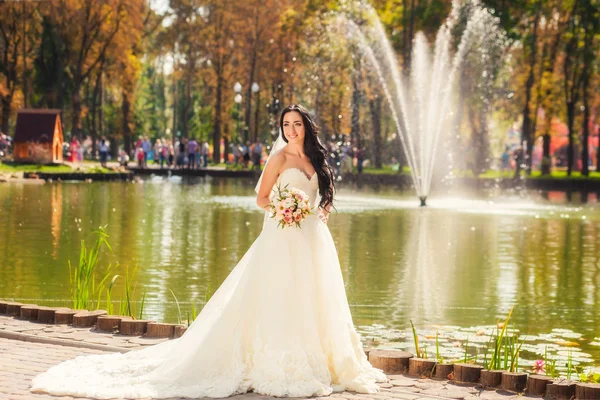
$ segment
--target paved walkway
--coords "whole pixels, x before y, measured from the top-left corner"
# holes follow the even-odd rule
[[[71,397],[59,397],[29,393],[31,379],[51,366],[80,355],[119,351],[123,352],[157,343],[166,339],[150,339],[98,333],[88,328],[77,328],[61,325],[46,325],[25,321],[0,315],[0,399],[12,399],[16,400],[27,399],[35,400],[42,399],[71,399]],[[318,399],[353,400],[365,399],[382,400],[429,400],[456,399],[515,400],[529,397],[499,391],[482,391],[473,387],[458,386],[445,381],[436,381],[428,379],[419,379],[402,375],[389,375],[390,383],[381,384],[381,392],[376,394],[338,393]],[[251,393],[232,397],[232,399],[273,399],[270,397]]]

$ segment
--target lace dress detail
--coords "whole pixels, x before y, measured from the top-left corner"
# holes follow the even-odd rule
[[[335,246],[327,226],[317,217],[316,212],[304,221],[301,229],[292,228],[281,230],[273,219],[266,219],[262,232],[181,338],[124,354],[81,356],[53,367],[33,379],[32,391],[59,395],[82,396],[102,399],[115,398],[225,397],[250,391],[277,397],[300,397],[326,395],[334,391],[347,390],[370,394],[378,390],[377,382],[386,381],[386,376],[368,363],[359,337],[353,325]],[[301,189],[309,195],[311,204],[316,206],[318,198],[318,180],[316,174],[309,178],[304,172],[296,168],[288,168],[279,175],[277,183]]]

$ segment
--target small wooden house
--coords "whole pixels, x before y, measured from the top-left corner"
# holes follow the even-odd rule
[[[13,152],[14,160],[18,162],[31,162],[39,164],[58,163],[63,163],[63,140],[62,126],[60,117],[61,109],[22,109],[17,111],[17,118],[14,139],[14,148]]]

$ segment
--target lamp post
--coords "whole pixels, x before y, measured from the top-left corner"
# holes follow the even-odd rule
[[[255,116],[254,119],[254,141],[255,143],[258,138],[259,115],[260,99],[260,95],[259,93],[260,87],[258,83],[254,82],[251,87],[252,92],[257,95],[256,96]]]
[[[239,122],[241,109],[242,97],[241,93],[242,87],[242,86],[238,81],[234,86],[234,91],[236,94],[234,98],[235,103],[237,104],[236,109],[236,142],[238,137],[240,137],[240,133],[239,128],[240,124]]]

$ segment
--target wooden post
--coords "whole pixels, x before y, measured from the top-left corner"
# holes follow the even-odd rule
[[[185,332],[187,331],[187,327],[183,325],[176,325],[174,331],[174,338],[178,338],[184,335]]]
[[[133,319],[129,316],[124,316],[126,317],[115,315],[103,315],[98,317],[96,324],[97,330],[103,332],[109,332],[120,331],[121,321],[125,319],[129,320]]]
[[[157,338],[170,338],[174,336],[175,325],[163,323],[152,322],[147,324],[147,329],[145,335],[146,337]]]
[[[413,358],[415,357],[409,359],[409,375],[417,376],[422,377],[422,376],[430,378],[432,376],[434,367],[435,367],[436,363],[434,360],[429,360],[421,358]]]
[[[0,314],[5,315],[7,311],[7,306],[10,302],[1,300],[3,301],[0,301]]]
[[[502,375],[502,389],[509,391],[520,392],[524,391],[527,386],[527,379],[528,373],[522,373],[504,372]]]
[[[48,324],[54,324],[56,308],[46,307],[41,307],[38,309],[37,322]]]
[[[74,315],[73,316],[73,321],[72,323],[74,327],[90,327],[97,323],[98,317],[102,315],[107,315],[107,310],[96,310],[89,312],[80,312]]]
[[[369,360],[373,367],[381,369],[385,374],[391,374],[402,373],[408,371],[409,363],[409,359],[413,357],[413,354],[404,351],[388,350],[372,350],[369,355]]]
[[[576,384],[576,393],[575,398],[583,400],[584,399],[600,399],[600,384],[588,383],[582,383],[580,382]]]
[[[480,382],[484,387],[495,388],[500,386],[502,382],[502,375],[504,371],[500,370],[489,370],[485,369],[481,371],[481,377]]]
[[[553,399],[563,400],[567,400],[571,399],[575,396],[576,388],[576,382],[568,381],[564,381],[558,381],[552,382],[547,384],[546,389],[546,397]]]
[[[450,363],[437,363],[434,370],[434,377],[437,379],[447,380],[450,379],[450,374],[452,374],[454,369],[454,364]]]
[[[121,320],[121,326],[120,333],[124,335],[135,336],[141,336],[146,332],[148,323],[155,321],[141,320]]]
[[[527,383],[527,388],[526,390],[528,394],[535,395],[539,395],[543,396],[546,392],[547,385],[552,382],[552,378],[548,376],[532,374],[533,375],[529,375]]]
[[[32,304],[33,305],[22,305],[20,309],[20,318],[23,319],[29,320],[33,320],[37,321],[37,317],[38,311],[40,307]]]
[[[82,310],[60,309],[55,312],[54,319],[54,323],[57,324],[72,324],[74,315],[82,311]]]
[[[6,306],[6,314],[10,317],[16,317],[20,316],[20,308],[23,304],[22,303],[14,302],[8,302]]]
[[[459,363],[454,365],[454,380],[458,383],[478,383],[480,379],[481,371],[484,367],[476,365],[465,363]]]

